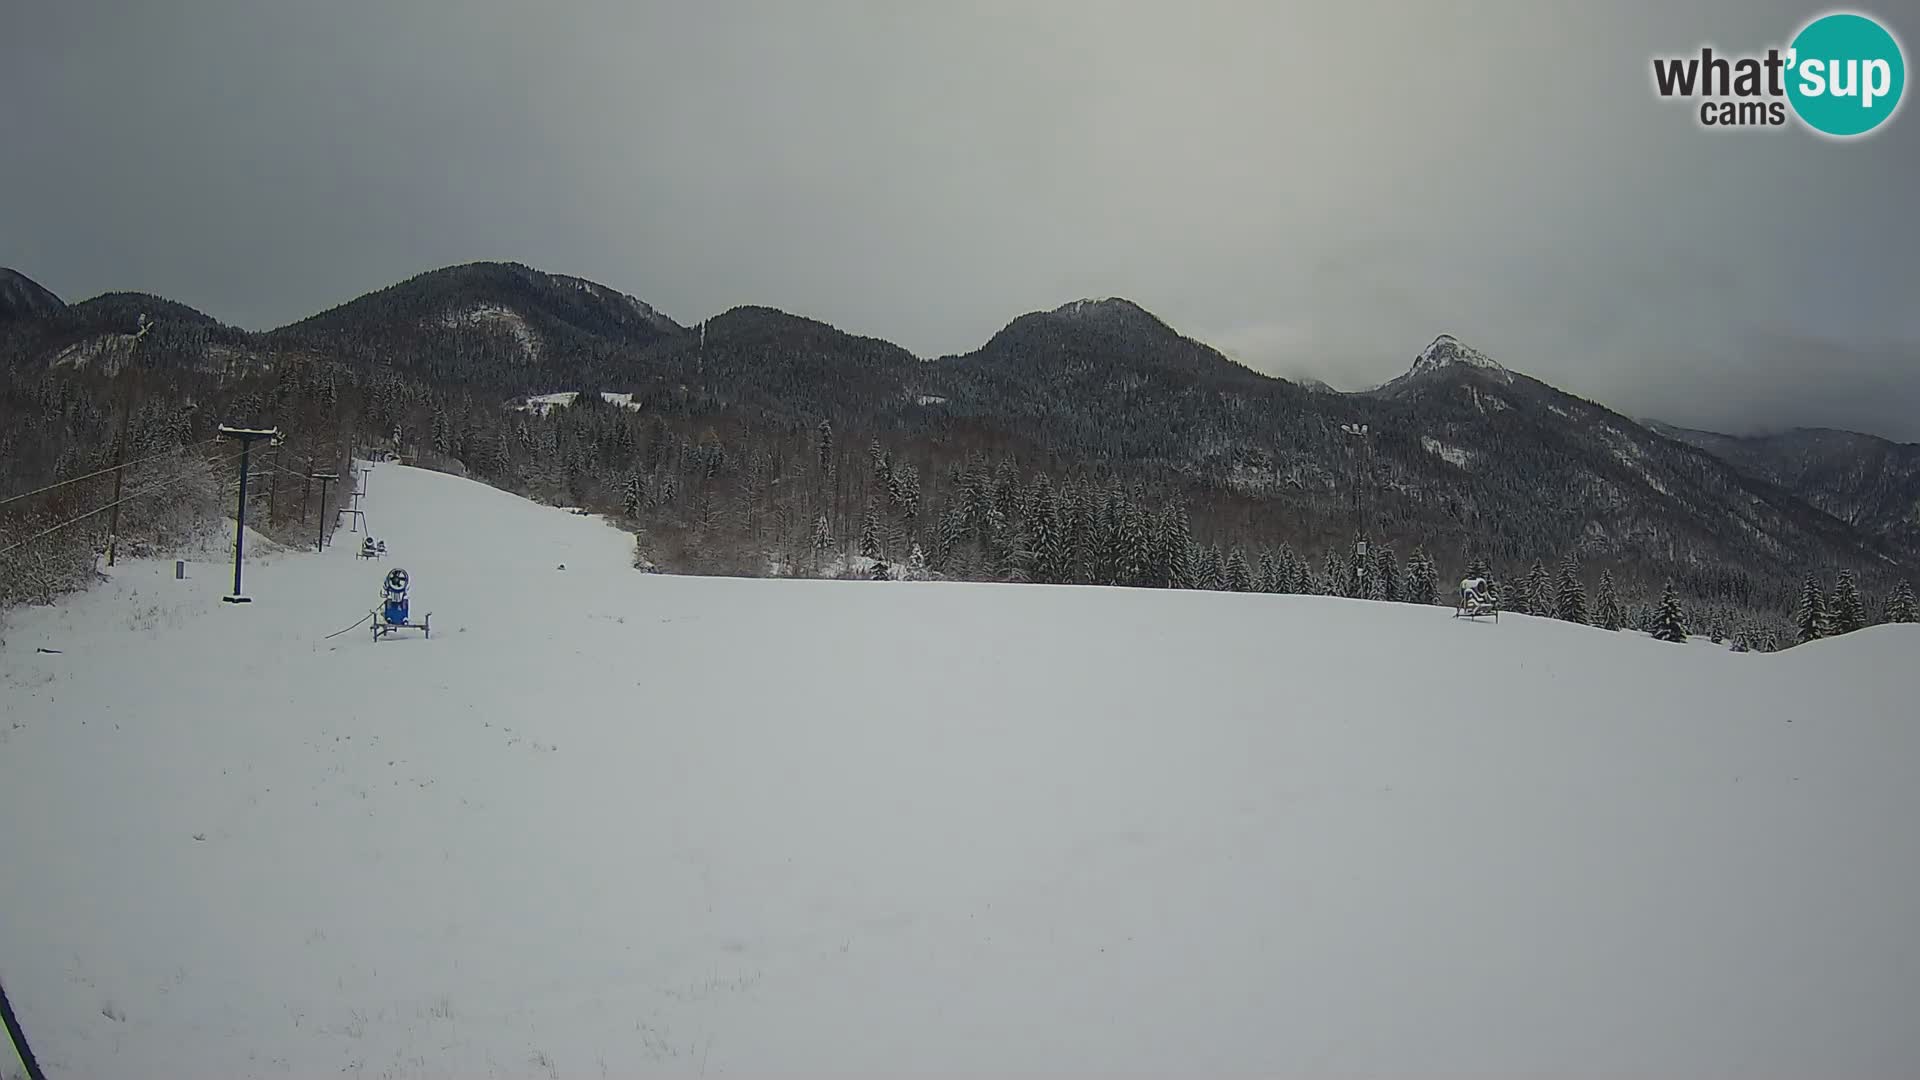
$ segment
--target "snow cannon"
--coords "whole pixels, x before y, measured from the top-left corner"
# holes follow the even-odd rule
[[[399,625],[405,624],[408,616],[408,590],[410,582],[407,572],[399,568],[395,568],[386,575],[383,588],[383,617],[389,623]]]
[[[430,613],[419,625],[409,622],[409,597],[410,577],[404,569],[394,568],[387,573],[383,582],[381,604],[372,627],[374,641],[401,628],[420,628],[430,637]]]
[[[1461,598],[1456,606],[1455,617],[1476,618],[1490,614],[1497,623],[1499,611],[1496,599],[1489,584],[1484,578],[1470,577],[1460,583]]]

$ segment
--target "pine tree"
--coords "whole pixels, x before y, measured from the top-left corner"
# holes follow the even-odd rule
[[[883,554],[879,539],[878,515],[874,503],[869,501],[862,519],[859,541],[859,551],[863,557],[877,561],[881,559]]]
[[[1673,585],[1670,581],[1665,585],[1659,607],[1653,618],[1652,636],[1658,640],[1679,643],[1687,641],[1687,627]]]
[[[1864,607],[1850,569],[1842,569],[1834,592],[1832,609],[1830,613],[1830,633],[1837,635],[1860,630],[1865,624]]]
[[[1258,564],[1254,587],[1257,591],[1270,594],[1280,592],[1279,566],[1271,549],[1263,549]]]
[[[1050,480],[1043,474],[1036,482],[1028,516],[1028,538],[1035,555],[1034,580],[1046,583],[1065,582],[1068,571],[1065,542],[1057,499]]]
[[[1194,584],[1189,520],[1184,506],[1176,503],[1163,510],[1158,541],[1160,552],[1158,556],[1160,581],[1168,588],[1192,588]]]
[[[963,499],[957,501],[940,517],[938,546],[942,556],[940,561],[943,566],[966,555],[965,547],[970,529],[965,503]]]
[[[1120,496],[1116,512],[1119,518],[1115,532],[1115,584],[1132,587],[1145,587],[1152,584],[1154,563],[1153,540],[1144,509],[1130,498]]]
[[[629,518],[636,518],[644,502],[644,495],[645,491],[642,477],[637,473],[629,475],[623,495],[623,511],[625,516]]]
[[[1204,590],[1221,591],[1225,586],[1225,568],[1219,547],[1215,546],[1202,545],[1199,550],[1201,554],[1195,574],[1197,587]]]
[[[1093,582],[1094,545],[1095,541],[1094,505],[1084,485],[1077,483],[1070,485],[1063,507],[1067,552],[1068,572],[1062,580],[1067,583],[1089,584]]]
[[[1305,569],[1289,544],[1284,543],[1280,549],[1278,575],[1281,593],[1299,594],[1308,592],[1304,578]]]
[[[922,487],[918,470],[910,464],[896,468],[891,475],[893,483],[891,492],[897,509],[909,531],[915,530],[921,506]]]
[[[1886,606],[1886,623],[1910,623],[1920,622],[1920,613],[1916,612],[1915,597],[1911,583],[1903,580],[1896,587]]]
[[[869,573],[872,580],[881,581],[891,580],[891,568],[884,560],[876,559],[871,565]]]
[[[815,572],[817,573],[821,557],[832,547],[834,542],[827,514],[823,513],[816,517],[813,527],[812,546],[814,557]]]
[[[907,565],[907,574],[910,580],[921,581],[926,580],[929,576],[926,556],[918,540],[912,542]]]
[[[1491,582],[1492,574],[1488,561],[1484,556],[1476,555],[1469,562],[1465,572],[1465,577],[1470,579],[1475,578]]]
[[[1810,575],[1804,581],[1800,605],[1797,614],[1798,643],[1804,643],[1824,637],[1827,631],[1826,599],[1820,585],[1814,576]]]
[[[1536,560],[1532,565],[1524,582],[1522,596],[1523,613],[1537,616],[1549,614],[1549,578],[1542,563]]]
[[[1622,626],[1622,611],[1611,570],[1603,569],[1600,579],[1597,603],[1596,624],[1605,630],[1618,631]]]
[[[1402,588],[1396,556],[1391,547],[1383,543],[1376,548],[1373,555],[1374,571],[1371,576],[1370,589],[1371,599],[1392,602],[1400,600]]]
[[[1424,546],[1416,546],[1410,558],[1406,584],[1406,599],[1411,603],[1429,605],[1434,604],[1437,598],[1437,569]]]
[[[1571,551],[1563,560],[1556,604],[1556,616],[1563,621],[1586,624],[1588,619],[1585,590],[1578,563]]]
[[[1245,557],[1239,549],[1235,547],[1225,561],[1224,574],[1224,584],[1227,591],[1248,592],[1252,587],[1252,576]]]
[[[1320,584],[1327,595],[1344,595],[1343,586],[1349,576],[1344,561],[1337,550],[1330,548],[1325,553]]]

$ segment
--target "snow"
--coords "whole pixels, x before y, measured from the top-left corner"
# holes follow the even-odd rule
[[[1477,456],[1473,451],[1447,444],[1431,436],[1423,435],[1421,439],[1422,446],[1430,453],[1460,468],[1469,468]]]
[[[443,325],[449,327],[490,325],[504,329],[514,337],[528,360],[536,360],[540,357],[538,336],[522,314],[508,307],[487,303],[479,303],[461,312],[449,312],[442,320]]]
[[[1501,383],[1512,384],[1513,373],[1481,352],[1446,334],[1441,334],[1419,354],[1407,372],[1387,385],[1415,378],[1455,366],[1462,366],[1482,370]]]
[[[1640,444],[1625,433],[1610,425],[1602,425],[1599,429],[1614,458],[1636,475],[1653,490],[1662,495],[1672,495],[1671,489],[1649,468],[1647,454]]]
[[[571,406],[578,396],[578,390],[530,396],[521,403],[512,407],[516,411],[529,411],[543,416],[553,408]]]
[[[937,395],[919,395],[916,399],[918,405],[925,406],[932,406],[945,404],[950,400],[946,397]]]
[[[1920,852],[1904,828],[1916,816],[1915,627],[1881,627],[1773,655],[1740,655],[1513,615],[1467,624],[1445,610],[1332,599],[1031,586],[683,578],[633,571],[631,538],[614,527],[431,472],[380,464],[361,503],[391,557],[365,564],[348,534],[324,555],[284,553],[248,567],[249,606],[223,605],[224,563],[133,562],[64,608],[12,612],[0,661],[0,973],[50,1076],[70,1077],[1088,1074],[1894,1076],[1920,1060],[1920,974],[1910,948]],[[389,567],[404,566],[435,633],[370,642],[362,618]]]
[[[515,411],[529,411],[543,416],[556,407],[571,407],[579,397],[579,391],[566,391],[532,396],[510,407]],[[643,407],[634,402],[632,393],[601,392],[600,396],[604,402],[633,411],[638,411]]]

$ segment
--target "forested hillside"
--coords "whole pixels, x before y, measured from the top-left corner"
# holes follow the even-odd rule
[[[1760,644],[1792,640],[1808,578],[1826,587],[1846,571],[1876,613],[1914,573],[1912,549],[1804,492],[1530,378],[1444,334],[1410,360],[1407,374],[1372,392],[1342,395],[1264,375],[1233,362],[1124,299],[1090,300],[1020,316],[973,353],[924,361],[891,344],[769,308],[742,306],[688,327],[607,286],[508,264],[472,264],[427,273],[279,330],[250,334],[163,298],[115,293],[68,306],[14,274],[0,331],[1,489],[11,494],[107,471],[3,508],[6,535],[23,538],[108,501],[114,464],[178,446],[198,460],[233,448],[210,441],[217,423],[281,427],[289,439],[255,467],[279,523],[300,475],[337,468],[354,447],[380,448],[548,501],[608,512],[635,529],[639,561],[665,571],[748,575],[856,573],[995,580],[1317,592],[1451,602],[1452,584],[1471,565],[1487,570],[1516,609],[1572,612],[1562,595],[1610,593],[1623,621],[1645,625],[1671,580],[1693,625]],[[60,581],[82,582],[106,525],[94,518],[58,533]],[[163,538],[135,513],[122,536]],[[320,512],[303,483],[298,512]]]

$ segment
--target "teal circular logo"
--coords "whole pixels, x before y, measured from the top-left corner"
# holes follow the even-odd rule
[[[1885,122],[1897,110],[1904,87],[1904,59],[1898,42],[1888,30],[1869,17],[1851,13],[1834,13],[1816,19],[1803,27],[1790,44],[1788,98],[1800,119],[1816,131],[1839,138],[1865,134]]]

